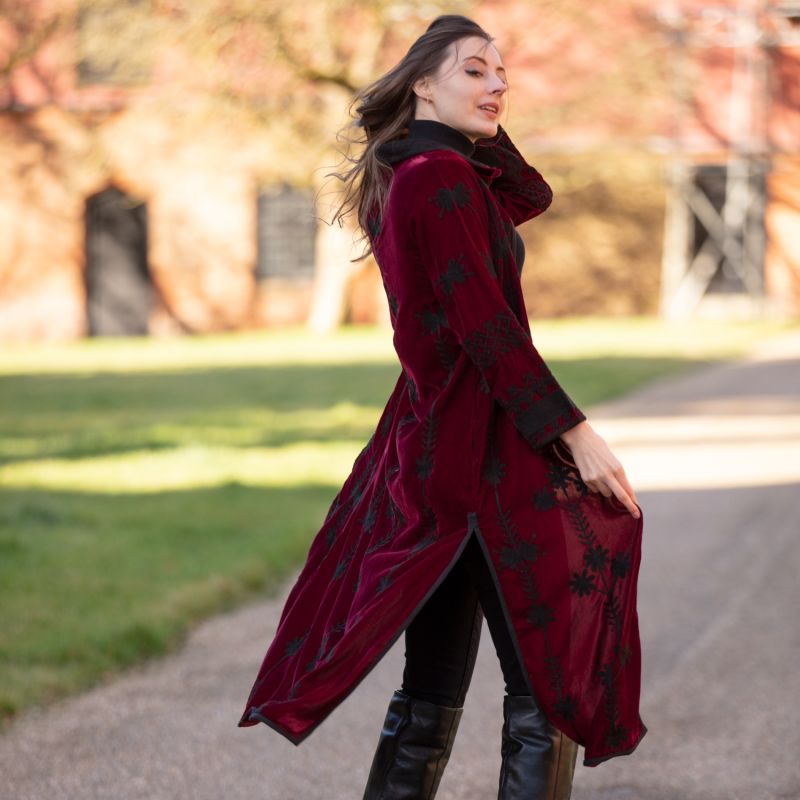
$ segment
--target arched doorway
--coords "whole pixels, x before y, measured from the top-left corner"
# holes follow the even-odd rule
[[[89,335],[94,336],[143,335],[148,333],[148,321],[153,302],[153,287],[147,260],[147,212],[145,203],[128,196],[114,185],[87,198],[85,215],[86,233],[86,266],[85,273]]]

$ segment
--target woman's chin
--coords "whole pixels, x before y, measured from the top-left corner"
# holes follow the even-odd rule
[[[496,135],[498,128],[498,122],[493,123],[484,121],[480,126],[476,126],[476,134],[478,138],[490,138]]]

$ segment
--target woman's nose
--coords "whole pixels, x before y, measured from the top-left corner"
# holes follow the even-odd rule
[[[495,76],[494,79],[494,88],[491,89],[492,93],[502,95],[507,89],[506,85],[499,77]]]

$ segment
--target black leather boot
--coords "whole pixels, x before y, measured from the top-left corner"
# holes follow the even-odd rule
[[[578,745],[547,721],[531,696],[515,696],[505,695],[504,700],[504,720],[501,750],[502,761],[499,782],[498,800],[570,800],[572,780],[578,752]]]
[[[401,690],[396,690],[391,698],[367,782],[363,800],[433,800],[450,754],[463,709],[446,707],[412,697]]]

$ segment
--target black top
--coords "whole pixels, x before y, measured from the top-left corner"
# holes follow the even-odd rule
[[[412,119],[408,127],[408,136],[404,138],[394,139],[384,143],[377,148],[376,155],[383,161],[391,165],[414,155],[438,149],[448,149],[456,151],[469,160],[480,160],[474,158],[476,148],[474,143],[462,132],[444,123],[435,120],[421,119]],[[518,270],[521,271],[525,255],[524,241],[514,228],[515,236],[513,246],[514,256]]]
[[[458,130],[444,123],[438,121],[425,119],[412,119],[409,124],[407,137],[388,141],[378,147],[376,155],[388,164],[392,164],[414,155],[436,149],[451,149],[470,159],[475,151],[475,145],[467,136]]]

